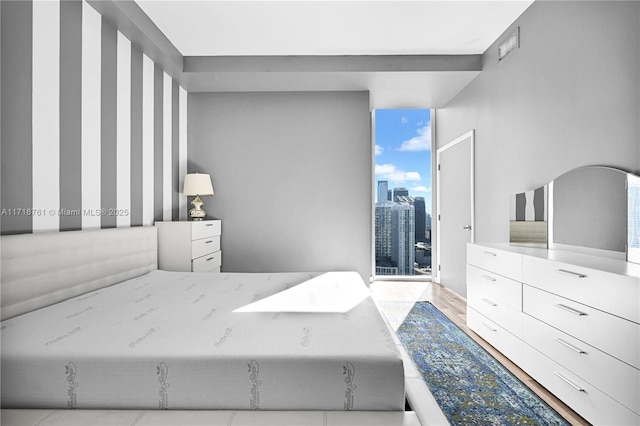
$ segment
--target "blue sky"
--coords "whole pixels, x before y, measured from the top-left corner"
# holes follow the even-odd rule
[[[376,155],[375,160],[376,188],[378,180],[388,180],[390,189],[397,187],[404,187],[408,189],[410,195],[424,197],[427,210],[430,214],[431,204],[431,128],[430,109],[384,109],[375,111],[375,143]]]

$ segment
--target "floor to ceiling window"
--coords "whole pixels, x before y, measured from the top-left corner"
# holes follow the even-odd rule
[[[431,111],[427,109],[376,109],[373,114],[375,145],[375,276],[431,276]]]

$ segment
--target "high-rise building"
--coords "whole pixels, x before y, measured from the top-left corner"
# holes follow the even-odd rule
[[[375,211],[375,250],[376,264],[381,264],[392,259],[392,248],[391,244],[392,236],[392,210],[394,203],[387,201],[376,202]]]
[[[388,181],[378,181],[377,194],[377,200],[378,202],[387,201],[388,199],[388,191],[389,193],[388,185]]]
[[[397,265],[399,275],[414,275],[415,249],[415,213],[414,206],[407,203],[393,203],[391,210],[391,257]]]
[[[393,189],[393,197],[392,201],[397,202],[399,202],[399,197],[405,196],[408,197],[409,193],[407,189],[402,187],[398,187]]]
[[[407,203],[411,205],[414,205],[414,202],[415,200],[413,196],[405,195],[397,195],[395,198],[395,202],[403,203]]]
[[[426,209],[424,197],[415,197],[414,203],[415,213],[415,242],[426,242]]]

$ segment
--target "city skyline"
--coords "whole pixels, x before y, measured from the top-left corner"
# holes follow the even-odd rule
[[[431,125],[430,109],[398,109],[388,110],[375,110],[375,183],[376,201],[378,201],[377,192],[378,181],[388,181],[388,189],[405,188],[409,191],[409,195],[415,197],[424,197],[426,212],[431,213]]]

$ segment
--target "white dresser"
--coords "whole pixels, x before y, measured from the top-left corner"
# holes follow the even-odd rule
[[[640,425],[640,265],[622,261],[556,250],[536,249],[497,244],[468,244],[467,252],[467,324],[476,332],[564,402],[591,423],[610,425]]]
[[[158,257],[159,269],[175,271],[210,272],[220,272],[222,262],[221,239],[221,220],[203,220],[201,221],[176,221],[156,222],[155,224],[158,229]]]

